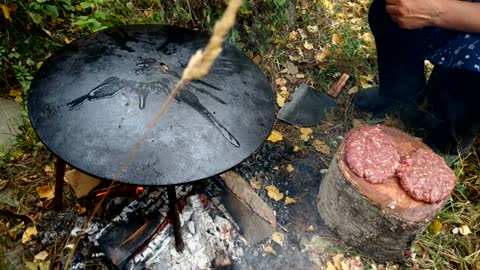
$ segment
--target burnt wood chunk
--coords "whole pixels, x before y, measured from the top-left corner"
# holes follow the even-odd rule
[[[325,224],[333,231],[349,246],[356,248],[378,262],[393,261],[403,261],[405,252],[410,248],[412,241],[417,238],[446,203],[448,198],[442,200],[435,203],[428,203],[411,198],[402,188],[397,177],[393,175],[385,179],[383,183],[377,184],[372,184],[356,174],[350,169],[346,160],[345,141],[340,146],[330,165],[327,173],[321,182],[317,200],[318,211]],[[383,126],[378,126],[382,131],[391,136],[400,156],[407,156],[420,149],[430,149],[419,139],[399,130]]]

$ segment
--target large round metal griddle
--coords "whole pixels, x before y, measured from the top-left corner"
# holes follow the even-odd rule
[[[178,80],[192,54],[207,44],[209,36],[203,33],[170,26],[148,25],[134,25],[108,29],[69,44],[49,58],[37,73],[28,95],[28,109],[31,122],[41,141],[55,154],[77,169],[100,178],[114,179],[117,173]],[[275,115],[272,89],[268,80],[259,68],[239,50],[230,44],[225,44],[221,56],[217,59],[208,75],[202,79],[188,83],[160,119],[118,180],[125,183],[144,185],[157,185],[180,184],[209,177],[222,172],[240,163],[260,146],[271,131]]]

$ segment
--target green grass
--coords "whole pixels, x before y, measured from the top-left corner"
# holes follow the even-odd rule
[[[287,77],[282,72],[291,61],[305,77],[299,79],[291,75],[286,86],[290,93],[302,82],[326,91],[343,72],[352,76],[345,87],[361,86],[361,77],[376,72],[375,50],[363,36],[370,31],[366,18],[369,1],[363,0],[345,1],[318,0],[273,0],[245,2],[239,13],[237,24],[227,39],[253,58],[260,56],[259,64],[273,83],[277,77]],[[24,99],[33,76],[43,61],[53,52],[59,49],[68,41],[111,26],[138,23],[173,24],[206,31],[210,30],[225,8],[225,0],[202,1],[198,0],[157,1],[153,0],[84,0],[0,0],[0,4],[8,6],[11,10],[11,22],[0,16],[0,96],[8,96],[11,90],[20,90],[20,97]],[[438,216],[442,226],[439,235],[429,235],[426,231],[414,245],[415,259],[404,264],[403,268],[424,269],[480,269],[480,178],[479,143],[477,143],[477,151],[458,163],[455,170],[459,179],[452,198]],[[13,170],[7,164],[21,164],[27,160],[32,172],[42,176],[45,163],[51,162],[51,157],[36,137],[26,116],[15,149],[0,151],[0,179],[17,180]],[[15,209],[19,214],[33,212],[38,208],[28,198],[35,188],[31,186],[17,186],[16,194],[21,194],[22,208]],[[340,98],[345,109],[337,120],[346,125],[351,124],[354,113],[348,105],[351,97],[344,92]],[[466,236],[451,233],[453,229],[466,224],[473,233]],[[320,63],[315,57],[326,50],[331,53]],[[338,44],[332,44],[333,34],[341,35],[343,41]],[[0,262],[6,253],[3,247],[0,251]],[[305,49],[305,42],[312,44],[314,49]],[[297,39],[289,39],[293,31],[297,32]],[[308,27],[316,27],[318,32],[310,32]],[[8,263],[0,266],[8,269]]]

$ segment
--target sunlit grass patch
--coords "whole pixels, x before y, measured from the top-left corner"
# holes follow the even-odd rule
[[[480,161],[478,156],[480,144],[477,142],[476,147],[467,157],[457,162],[455,169],[457,176],[457,183],[452,197],[438,216],[438,220],[442,226],[438,234],[432,235],[427,232],[415,243],[415,247],[416,257],[410,262],[412,267],[417,267],[429,269],[479,269],[480,265],[480,173]]]

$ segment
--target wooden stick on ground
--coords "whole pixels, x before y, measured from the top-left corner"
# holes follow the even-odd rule
[[[350,76],[347,74],[343,73],[341,76],[332,86],[327,92],[327,94],[333,97],[337,97],[340,93],[345,85]]]

